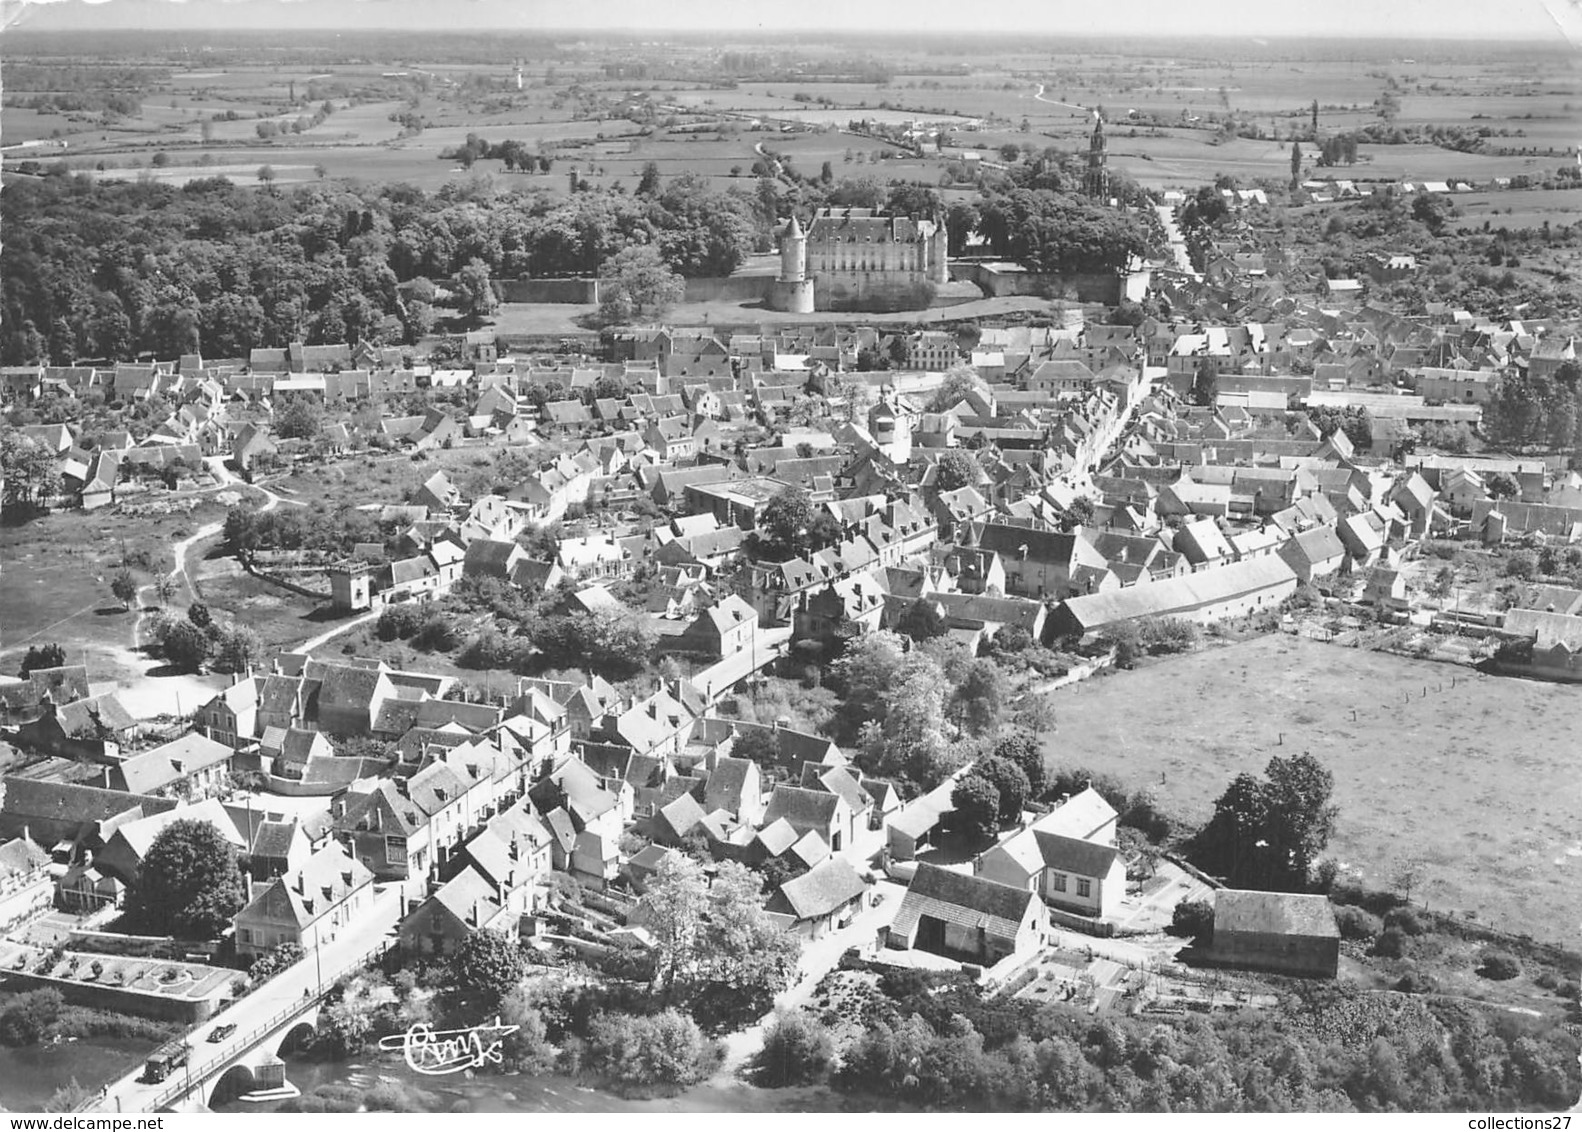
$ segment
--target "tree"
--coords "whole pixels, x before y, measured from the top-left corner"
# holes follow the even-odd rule
[[[212,615],[207,605],[201,601],[195,601],[188,608],[187,617],[190,622],[201,629],[206,629],[213,621]]]
[[[1008,760],[992,755],[977,760],[972,773],[983,777],[995,786],[999,801],[998,821],[1002,825],[1017,821],[1030,796],[1030,785],[1027,776],[1018,765]]]
[[[1299,187],[1301,178],[1302,152],[1299,140],[1293,140],[1291,155],[1291,176],[1290,187],[1293,191]]]
[[[447,986],[471,1017],[492,1017],[499,1012],[505,999],[520,986],[527,972],[527,963],[521,947],[511,935],[494,929],[482,928],[472,932],[457,950],[451,961],[447,974]]]
[[[124,608],[129,611],[138,593],[139,588],[135,577],[128,568],[123,567],[113,576],[110,587],[112,595],[121,602]]]
[[[161,574],[155,580],[153,584],[155,596],[160,605],[166,605],[174,598],[178,590],[177,584],[172,576]]]
[[[947,631],[948,627],[939,610],[938,606],[924,599],[920,599],[910,604],[902,613],[895,626],[896,631],[915,641],[920,642],[943,636]]]
[[[240,863],[234,849],[213,824],[205,820],[179,819],[158,833],[143,859],[137,884],[128,903],[134,921],[145,930],[160,933],[168,932],[180,938],[211,939],[225,929],[247,900]]]
[[[1202,359],[1198,364],[1190,392],[1190,399],[1194,405],[1209,407],[1213,407],[1217,402],[1218,381],[1216,368],[1206,359]]]
[[[1214,815],[1194,840],[1194,849],[1206,871],[1225,876],[1234,887],[1303,892],[1310,886],[1313,865],[1331,837],[1338,810],[1331,802],[1333,775],[1308,753],[1289,758],[1272,757],[1263,780],[1249,774],[1238,775],[1216,803]]]
[[[160,643],[160,648],[165,658],[179,671],[196,673],[200,671],[209,654],[210,642],[206,632],[189,621],[181,620],[170,623]]]
[[[776,995],[792,985],[801,948],[795,937],[783,931],[763,909],[760,878],[739,862],[721,861],[709,887],[706,920],[699,942],[697,982],[689,994],[690,1013],[711,1032],[733,1031],[761,1017],[770,1008]]]
[[[808,543],[808,533],[813,517],[811,498],[805,490],[793,484],[778,491],[765,506],[759,524],[773,546],[787,557],[796,556]]]
[[[281,405],[277,407],[274,424],[276,433],[284,438],[311,439],[318,436],[322,429],[322,410],[317,398],[303,394],[283,398]]]
[[[23,679],[27,679],[30,673],[37,670],[58,668],[66,665],[66,654],[64,649],[59,643],[50,643],[42,646],[30,646],[22,663],[19,675]]]
[[[1016,727],[1010,729],[1001,736],[994,747],[994,756],[1008,761],[1020,768],[1028,782],[1027,794],[1029,798],[1036,799],[1042,798],[1046,784],[1046,774],[1043,752],[1036,735],[1026,728]]]
[[[1194,938],[1206,945],[1212,937],[1214,922],[1214,906],[1206,901],[1183,901],[1175,906],[1172,915],[1171,934],[1188,938]]]
[[[948,369],[945,373],[940,387],[934,392],[925,406],[925,411],[933,413],[943,412],[951,408],[961,401],[978,386],[978,374],[970,365],[958,364]]]
[[[974,459],[969,453],[956,449],[949,449],[944,452],[936,463],[934,486],[940,492],[949,492],[964,487],[976,485],[981,475],[981,470]]]
[[[643,167],[634,195],[640,197],[650,197],[655,196],[659,193],[661,185],[659,168],[655,162],[649,161]]]
[[[650,912],[646,925],[654,938],[658,956],[655,971],[655,981],[667,998],[672,995],[678,983],[691,975],[695,969],[704,913],[708,903],[707,885],[701,863],[684,854],[669,854],[661,862],[650,881],[644,900]]]
[[[277,174],[271,165],[265,164],[258,168],[256,175],[258,181],[268,192],[273,193]],[[262,129],[265,124],[261,124],[259,128]]]
[[[951,703],[957,726],[969,735],[979,736],[991,734],[998,729],[1009,701],[1009,690],[1004,672],[992,659],[982,658],[973,661],[951,697]]]
[[[649,244],[638,244],[626,248],[605,261],[602,268],[600,319],[607,324],[625,323],[641,316],[660,318],[683,299],[685,291],[683,278],[668,266],[657,248]]]
[[[765,1033],[763,1045],[753,1062],[755,1083],[761,1087],[774,1088],[819,1083],[825,1076],[834,1062],[834,1044],[828,1030],[818,1019],[803,1011],[779,1012]]]
[[[1000,800],[998,790],[990,780],[975,771],[959,778],[951,796],[958,831],[975,840],[986,840],[993,837],[999,827]]]
[[[478,326],[498,309],[499,301],[490,282],[489,267],[481,260],[475,257],[458,271],[451,283],[458,311],[469,325]]]
[[[1517,498],[1520,494],[1520,485],[1513,476],[1504,472],[1489,472],[1484,477],[1484,486],[1490,496],[1495,499],[1508,498]]]
[[[4,481],[4,508],[31,511],[43,508],[60,490],[61,477],[55,453],[17,429],[0,429],[0,475]]]
[[[232,625],[220,632],[214,644],[212,666],[216,671],[230,673],[245,673],[262,666],[265,652],[264,644],[260,634],[246,625]]]
[[[761,727],[752,727],[737,731],[730,752],[731,757],[750,760],[765,770],[778,766],[781,755],[781,749],[778,730]]]

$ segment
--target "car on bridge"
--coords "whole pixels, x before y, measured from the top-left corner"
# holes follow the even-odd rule
[[[215,1027],[210,1033],[207,1040],[212,1043],[222,1042],[233,1034],[236,1030],[236,1024],[232,1023],[226,1023]]]

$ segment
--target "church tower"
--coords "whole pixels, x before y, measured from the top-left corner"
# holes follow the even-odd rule
[[[814,309],[814,284],[807,274],[807,236],[793,214],[780,235],[780,250],[781,266],[780,275],[774,284],[770,304],[772,309],[795,313],[812,313]]]
[[[1109,181],[1107,167],[1106,140],[1101,116],[1095,111],[1095,123],[1090,139],[1090,145],[1085,183],[1085,192],[1090,197],[1105,201],[1109,199]]]

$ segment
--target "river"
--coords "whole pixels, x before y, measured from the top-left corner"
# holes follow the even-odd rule
[[[436,1112],[509,1112],[532,1113],[619,1112],[822,1112],[847,1111],[846,1099],[824,1088],[767,1090],[736,1082],[704,1084],[672,1097],[638,1101],[590,1087],[573,1078],[558,1076],[499,1075],[427,1077],[413,1073],[396,1053],[376,1058],[342,1063],[310,1061],[294,1055],[286,1057],[286,1079],[307,1095],[326,1086],[348,1086],[363,1092],[383,1082],[397,1087],[408,1097],[412,1110]],[[284,1102],[254,1105],[232,1101],[214,1106],[216,1112],[275,1112]]]
[[[82,1087],[95,1088],[108,1081],[116,1080],[146,1058],[159,1042],[143,1039],[101,1037],[16,1048],[0,1046],[0,1107],[13,1112],[39,1112],[57,1090],[68,1085],[75,1079]]]

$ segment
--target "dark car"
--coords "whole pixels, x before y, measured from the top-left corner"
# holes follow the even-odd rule
[[[227,1023],[215,1027],[210,1033],[207,1040],[212,1043],[222,1042],[233,1034],[237,1028],[234,1023]]]

